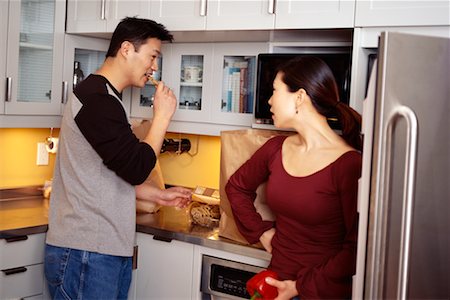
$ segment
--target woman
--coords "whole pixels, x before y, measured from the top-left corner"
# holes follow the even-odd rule
[[[269,268],[278,273],[280,280],[269,279],[268,283],[278,288],[278,299],[289,299],[297,296],[301,299],[316,299],[331,298],[338,299],[351,298],[352,280],[356,263],[357,217],[357,190],[361,169],[361,140],[360,136],[361,118],[357,112],[339,101],[338,89],[331,71],[322,60],[312,57],[301,57],[289,61],[278,70],[273,85],[273,95],[269,100],[275,128],[294,128],[297,133],[288,137],[278,136],[269,140],[245,163],[231,177],[225,189],[238,227],[242,235],[251,243],[260,242],[272,256]],[[253,205],[258,185],[266,181],[266,201],[276,217],[276,222],[263,221]],[[327,117],[337,117],[342,127],[342,136],[338,135],[327,123]]]

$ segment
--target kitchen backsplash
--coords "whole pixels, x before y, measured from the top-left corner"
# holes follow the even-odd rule
[[[45,142],[46,138],[50,136],[50,129],[46,128],[41,129],[13,128],[2,128],[0,131],[0,188],[11,188],[35,185],[43,185],[45,181],[51,179],[55,160],[55,154],[49,154],[49,165],[41,166],[36,166],[37,148],[37,143],[41,142]],[[59,129],[54,129],[52,135],[56,138],[59,134]]]
[[[37,142],[43,142],[50,134],[50,129],[7,128],[9,129],[0,129],[0,188],[11,188],[35,185],[43,185],[45,181],[52,178],[54,164],[55,158],[55,154],[49,154],[49,164],[46,166],[36,166]],[[191,143],[191,150],[187,153],[183,153],[179,155],[174,153],[163,153],[160,157],[160,163],[164,178],[166,184],[190,187],[202,186],[219,189],[220,165],[220,137],[193,135],[170,133],[165,138],[179,139],[180,138],[188,138]],[[52,135],[56,138],[59,134],[59,129],[54,129]]]

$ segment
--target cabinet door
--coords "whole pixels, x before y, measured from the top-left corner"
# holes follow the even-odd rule
[[[131,95],[131,117],[146,119],[151,119],[153,116],[153,96],[156,89],[149,80],[146,84],[144,88],[133,88]],[[153,78],[164,81],[164,83],[170,85],[171,80],[170,78],[168,84],[167,79],[171,71],[168,69],[168,65],[166,65],[166,61],[169,63],[171,59],[172,44],[163,44],[161,48],[162,55],[158,62],[158,70],[153,74]]]
[[[108,11],[110,12],[107,17],[107,32],[113,32],[118,24],[123,18],[127,17],[150,18],[150,1],[146,0],[111,0],[108,3],[109,8]]]
[[[219,43],[214,45],[214,58],[213,62],[214,68],[212,103],[212,122],[217,123],[251,127],[253,120],[254,103],[256,87],[257,57],[259,53],[264,53],[268,52],[268,47],[267,43],[241,43],[237,44],[231,43],[221,44]]]
[[[211,85],[213,76],[212,44],[204,44],[200,43],[196,44],[180,44],[172,44],[172,54],[170,63],[166,61],[169,66],[171,74],[167,74],[171,80],[167,82],[174,90],[178,100],[177,110],[174,115],[173,120],[199,122],[209,122],[210,118],[212,95]]]
[[[4,113],[4,106],[6,94],[5,88],[6,88],[5,80],[6,70],[6,60],[7,42],[6,44],[7,39],[8,17],[8,1],[0,1],[0,40],[5,42],[0,43],[0,75],[2,79],[0,83],[0,114]]]
[[[242,30],[269,29],[273,29],[275,20],[274,9],[274,4],[275,0],[247,0],[243,1],[225,0],[208,1],[207,20],[207,30],[231,30],[235,29]]]
[[[355,26],[361,27],[372,26],[417,26],[440,25],[450,25],[450,2],[442,0],[436,1],[386,1],[364,0],[356,0]]]
[[[106,32],[107,24],[107,5],[106,0],[67,0],[67,32],[70,33],[95,32]]]
[[[318,28],[353,28],[354,20],[355,0],[332,0],[322,1],[300,0],[276,0],[276,12],[275,29],[289,29]]]
[[[65,89],[63,100],[64,105],[67,101],[69,96],[73,91],[74,86],[77,84],[75,73],[75,62],[77,62],[78,68],[77,72],[78,82],[85,78],[90,74],[95,72],[100,67],[104,60],[109,45],[109,41],[104,39],[94,38],[72,35],[66,35],[65,40],[64,66],[63,85]]]
[[[206,30],[206,0],[191,1],[181,0],[151,0],[151,16],[150,18],[166,26],[167,29],[172,31],[177,30],[181,31],[192,30]]]
[[[65,1],[45,1],[23,0],[10,2],[8,34],[7,75],[9,82],[9,92],[11,96],[5,104],[5,113],[10,114],[53,115],[59,115],[61,109],[62,83],[61,85],[64,33],[64,23]]]
[[[189,299],[191,295],[194,245],[173,240],[169,242],[163,241],[156,239],[150,234],[137,233],[138,255],[138,263],[136,287],[136,299]]]

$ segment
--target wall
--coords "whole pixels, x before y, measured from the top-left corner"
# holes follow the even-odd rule
[[[0,129],[0,188],[11,188],[34,185],[43,185],[45,181],[52,178],[55,156],[55,154],[49,154],[49,166],[37,166],[36,162],[37,142],[44,142],[50,133],[50,129]],[[190,154],[184,153],[180,155],[173,153],[163,153],[160,157],[160,161],[161,167],[166,184],[190,187],[203,186],[213,188],[219,188],[220,165],[220,137],[190,135],[168,134],[166,138],[189,138],[192,143]],[[53,130],[53,136],[59,136],[59,129]]]
[[[218,189],[220,176],[220,137],[198,135],[178,134],[170,133],[165,137],[175,139],[188,138],[191,143],[190,156],[187,152],[179,155],[172,153],[162,153],[160,156],[160,163],[164,179],[166,184],[190,187],[203,186]]]
[[[7,129],[0,129],[0,188],[11,188],[34,185],[43,185],[45,181],[52,178],[54,164],[55,158],[55,154],[49,154],[49,164],[46,166],[36,166],[37,146],[37,142],[44,142],[46,138],[50,135],[50,129]],[[52,135],[56,138],[59,134],[59,129],[55,129]]]

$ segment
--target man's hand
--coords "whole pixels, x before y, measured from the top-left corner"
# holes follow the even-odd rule
[[[182,208],[186,207],[190,203],[191,199],[192,191],[188,189],[181,187],[173,187],[163,190],[145,183],[135,187],[136,193],[137,198],[145,200],[151,201],[160,205],[167,206],[172,206]]]

